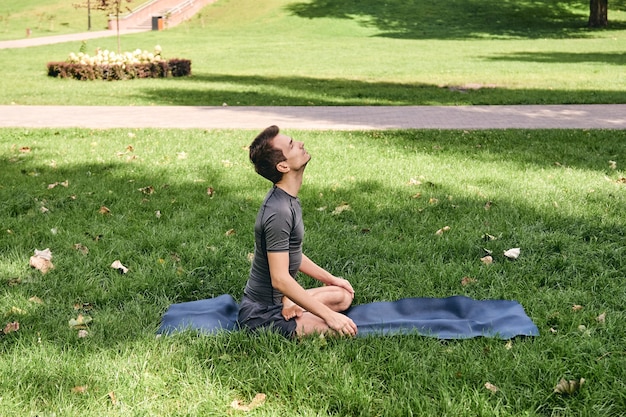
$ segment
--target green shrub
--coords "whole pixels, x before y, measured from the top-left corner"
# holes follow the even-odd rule
[[[191,75],[191,62],[187,60],[176,59],[166,60],[161,56],[161,47],[157,45],[153,52],[137,49],[132,52],[118,53],[98,48],[94,56],[87,55],[82,49],[78,54],[70,53],[68,59],[63,62],[48,62],[48,76],[64,78],[73,78],[81,80],[93,80],[97,79],[108,80],[121,80],[137,78],[162,78],[170,76],[179,77]]]
[[[150,78],[181,77],[191,75],[191,61],[182,59],[171,59],[173,60],[124,65],[110,64],[86,64],[67,62],[50,62],[47,64],[48,72],[48,76],[62,78],[72,78],[80,80],[122,80],[138,78]]]
[[[191,61],[183,59],[172,59],[168,61],[169,68],[173,77],[178,77],[191,75]]]

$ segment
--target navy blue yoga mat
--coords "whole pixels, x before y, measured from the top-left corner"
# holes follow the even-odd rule
[[[161,325],[158,331],[159,334],[168,334],[188,329],[198,330],[209,333],[213,333],[224,330],[233,330],[237,328],[238,311],[239,307],[236,301],[228,293],[214,298],[176,304],[172,304],[165,313],[162,318]]]
[[[463,296],[454,296],[446,298],[407,298],[391,302],[377,302],[354,306],[345,313],[358,325],[359,336],[378,335],[382,336],[414,333],[444,339],[460,339],[476,337],[489,337],[508,339],[518,336],[539,336],[539,331],[518,302],[506,300],[476,300]],[[194,330],[209,334],[221,331],[237,330],[238,303],[229,295],[225,294],[215,298],[170,305],[162,318],[158,334],[170,334],[185,330]]]

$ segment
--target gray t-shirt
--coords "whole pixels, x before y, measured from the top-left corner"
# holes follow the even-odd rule
[[[268,193],[258,212],[255,224],[255,246],[254,257],[250,272],[249,278],[244,291],[245,296],[253,301],[266,305],[280,304],[283,294],[272,287],[267,256],[267,252],[289,252],[289,274],[295,278],[302,260],[302,243],[304,235],[304,225],[302,219],[302,213],[300,201],[275,185]]]

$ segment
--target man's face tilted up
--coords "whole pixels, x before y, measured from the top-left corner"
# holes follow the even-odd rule
[[[303,142],[294,141],[291,137],[279,133],[273,140],[273,145],[276,149],[280,149],[287,160],[280,163],[283,164],[287,164],[290,170],[296,171],[303,170],[311,158],[311,155],[305,150]]]

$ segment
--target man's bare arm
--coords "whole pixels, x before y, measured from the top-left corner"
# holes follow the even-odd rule
[[[289,273],[289,256],[288,252],[269,252],[268,257],[272,286],[302,308],[320,318],[332,329],[341,334],[351,335],[355,335],[357,331],[357,327],[351,319],[344,315],[336,312],[310,295]]]
[[[341,287],[345,289],[354,297],[354,290],[348,280],[332,275],[332,274],[316,264],[305,255],[303,253],[301,265],[299,271],[327,285],[331,285]]]

